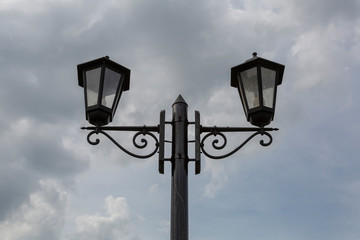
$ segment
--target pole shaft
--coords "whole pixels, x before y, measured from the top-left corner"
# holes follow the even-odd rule
[[[180,95],[173,105],[172,136],[172,176],[171,199],[171,240],[188,240],[188,149],[187,145],[188,141],[188,129],[187,104]]]

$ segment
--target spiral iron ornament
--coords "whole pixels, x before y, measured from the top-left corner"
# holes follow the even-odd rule
[[[150,153],[145,155],[141,155],[133,153],[128,150],[111,137],[108,133],[98,128],[88,133],[87,140],[91,145],[98,145],[100,142],[99,137],[94,140],[91,139],[91,136],[95,134],[98,135],[99,133],[102,134],[112,141],[116,146],[129,155],[137,158],[141,158],[143,159],[148,158],[154,155],[158,150],[159,146],[159,142],[157,138],[152,132],[144,130],[136,132],[133,137],[132,141],[134,146],[139,149],[145,149],[148,145],[148,141],[145,137],[145,136],[149,136],[153,139],[155,143],[155,147],[153,151]],[[141,139],[138,138],[142,135]]]
[[[226,154],[220,155],[212,155],[208,152],[205,149],[205,143],[207,139],[211,136],[213,136],[216,138],[212,141],[211,146],[216,150],[221,150],[225,148],[227,144],[227,139],[224,133],[215,130],[206,134],[202,139],[200,145],[201,151],[208,157],[216,160],[228,157],[237,152],[253,138],[258,135],[264,135],[268,137],[268,141],[260,140],[259,144],[265,147],[265,146],[269,146],[272,142],[272,138],[271,134],[267,132],[262,129],[258,129],[260,130],[256,132],[251,135],[243,142],[237,147],[233,150]],[[220,141],[219,137],[221,137],[221,141]],[[218,142],[223,142],[220,144]]]

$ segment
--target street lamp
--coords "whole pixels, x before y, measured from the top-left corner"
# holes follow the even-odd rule
[[[122,92],[129,90],[130,70],[110,60],[108,56],[101,58],[77,65],[78,71],[78,81],[80,86],[84,88],[86,118],[92,125],[101,126],[106,125],[111,122],[116,110]]]
[[[258,135],[267,136],[269,141],[260,140],[260,145],[269,146],[272,142],[272,137],[269,132],[279,130],[275,128],[264,128],[273,120],[275,109],[276,93],[277,85],[281,85],[284,69],[283,65],[258,57],[255,52],[252,58],[244,63],[231,69],[231,86],[238,88],[243,107],[248,121],[257,127],[233,127],[201,126],[199,111],[195,111],[195,119],[192,123],[188,121],[188,105],[180,94],[172,106],[172,121],[165,121],[165,110],[160,111],[160,123],[156,126],[105,126],[112,120],[122,92],[129,89],[130,70],[112,61],[107,57],[98,59],[78,65],[78,75],[79,85],[84,88],[85,99],[86,119],[94,126],[81,128],[90,131],[87,136],[88,142],[93,145],[99,144],[99,139],[92,140],[90,136],[100,134],[105,136],[126,153],[137,158],[148,158],[157,153],[159,154],[159,173],[164,174],[164,163],[167,161],[172,163],[171,212],[170,240],[188,240],[188,162],[195,162],[195,174],[199,174],[201,170],[201,153],[212,159],[223,159],[235,153],[253,138]],[[148,137],[154,142],[153,150],[146,154],[135,154],[124,147],[110,136],[109,131],[135,131],[132,142],[137,149],[144,149],[148,147]],[[222,151],[227,144],[226,132],[253,132],[250,136],[233,150],[221,155],[210,154],[205,148],[210,145],[214,150]],[[195,140],[188,140],[188,127],[191,124],[195,125]],[[165,139],[165,124],[171,125],[172,131],[172,141]],[[191,159],[188,155],[188,143],[194,143],[195,157]],[[171,143],[171,157],[165,157],[165,143]],[[210,137],[215,137],[211,144],[205,144]],[[219,144],[219,136],[222,140],[222,144]],[[142,136],[139,144],[138,136]]]
[[[250,123],[256,126],[263,127],[269,124],[273,120],[275,109],[276,95],[277,85],[281,84],[285,66],[262,58],[257,57],[257,53],[253,53],[253,57],[244,63],[234,67],[231,70],[231,86],[238,88],[239,93],[247,119]]]

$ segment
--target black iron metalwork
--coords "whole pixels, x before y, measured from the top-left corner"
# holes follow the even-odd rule
[[[86,118],[92,125],[106,125],[112,121],[114,115],[121,96],[122,92],[129,90],[130,80],[130,69],[127,68],[113,61],[108,56],[104,57],[80,64],[77,66],[78,74],[78,85],[84,88]],[[91,103],[89,100],[90,95],[93,96]],[[92,94],[89,95],[90,91]]]
[[[273,120],[275,111],[277,86],[281,84],[284,72],[285,66],[281,64],[264,59],[257,56],[257,53],[253,53],[253,57],[244,63],[231,68],[231,86],[237,88],[243,105],[244,111],[248,121],[254,126],[263,127],[269,124]],[[266,95],[267,97],[264,96],[265,91],[269,91]],[[265,103],[265,97],[267,100]]]
[[[83,127],[82,130],[92,130],[87,137],[87,141],[92,145],[96,145],[100,143],[99,137],[94,141],[90,139],[92,135],[101,133],[113,142],[116,146],[129,155],[138,158],[148,158],[154,155],[158,150],[160,145],[158,140],[156,136],[151,132],[159,132],[159,126],[154,126],[150,127],[144,126],[143,127],[137,126],[128,126],[130,127],[122,126],[117,127]],[[139,149],[145,149],[148,145],[148,140],[144,137],[140,139],[141,144],[139,144],[137,140],[140,135],[146,136],[150,136],[155,142],[155,146],[154,150],[150,153],[145,155],[141,155],[137,154],[131,152],[125,148],[109,135],[105,130],[112,131],[136,131],[133,137],[132,141],[134,146]]]
[[[195,161],[195,174],[200,174],[201,154],[202,153],[208,157],[216,160],[225,158],[230,156],[238,151],[247,143],[253,138],[258,135],[266,135],[269,139],[268,143],[263,140],[260,141],[260,145],[265,146],[269,146],[272,142],[272,136],[268,132],[272,131],[276,131],[280,129],[275,128],[241,127],[218,127],[214,126],[212,127],[202,126],[200,123],[200,115],[199,111],[195,111],[195,122],[192,124],[195,124],[195,159],[190,159]],[[216,150],[222,150],[226,147],[227,143],[227,138],[225,134],[223,134],[229,132],[255,132],[245,140],[237,147],[233,150],[225,154],[221,155],[211,155],[205,148],[205,143],[208,138],[212,136],[216,138],[212,142],[211,146]],[[220,140],[217,138],[219,135],[222,139],[222,144],[219,144]],[[202,139],[201,138],[201,133],[207,133]]]
[[[188,168],[188,129],[187,104],[180,94],[172,106],[173,110],[172,130],[172,170],[171,205],[171,211],[170,240],[188,240]]]
[[[195,111],[195,160],[195,174],[200,174],[201,170],[201,161],[200,140],[201,130],[200,117],[200,113],[199,111]]]
[[[163,110],[160,112],[160,116],[159,133],[159,161],[158,170],[160,174],[164,174],[164,170],[165,152],[165,110]]]
[[[160,122],[158,126],[103,126],[83,127],[84,130],[90,130],[87,136],[87,141],[92,145],[96,145],[100,143],[99,137],[92,141],[91,136],[101,134],[108,138],[120,149],[130,156],[137,158],[149,158],[159,152],[159,173],[164,174],[164,161],[171,161],[172,165],[171,209],[171,240],[188,240],[188,161],[195,161],[195,174],[199,174],[201,170],[201,153],[208,157],[216,160],[225,158],[230,156],[238,151],[252,139],[258,135],[267,136],[269,141],[260,140],[260,145],[265,146],[269,146],[272,142],[272,137],[269,131],[277,131],[277,128],[237,127],[215,127],[202,126],[200,123],[200,113],[195,110],[195,122],[188,122],[187,113],[187,104],[180,94],[173,105],[173,118],[171,122],[165,122],[165,110],[160,112]],[[153,139],[155,143],[153,151],[148,154],[142,155],[131,152],[118,143],[113,137],[109,135],[106,131],[131,131],[135,132],[132,142],[135,147],[139,149],[144,149],[148,147],[148,140],[143,137],[139,140],[139,136],[148,136]],[[217,151],[224,150],[228,141],[225,133],[233,133],[236,132],[252,132],[252,134],[237,147],[228,153],[220,155],[211,155],[205,148],[206,142],[211,136],[215,137],[210,145]],[[188,141],[188,124],[195,124],[195,141]],[[172,124],[172,141],[165,140],[165,124]],[[195,159],[189,159],[188,154],[188,143],[195,142]],[[165,158],[165,149],[164,145],[167,141],[172,144],[172,153],[171,158]],[[159,138],[153,133],[159,133]],[[201,134],[206,134],[204,135],[201,139]]]
[[[238,151],[253,138],[258,135],[266,135],[269,139],[268,143],[263,140],[260,140],[260,145],[265,146],[269,146],[272,142],[272,138],[271,134],[266,131],[275,131],[279,129],[273,128],[219,128],[215,127],[211,128],[206,127],[203,132],[209,132],[203,137],[201,141],[200,146],[202,153],[208,157],[216,160],[221,159],[228,157],[232,155]],[[219,135],[222,139],[222,144],[219,145],[219,139],[217,138],[213,140],[211,146],[216,150],[221,150],[225,148],[227,144],[227,140],[226,135],[222,132],[252,132],[254,131],[256,132],[252,134],[237,147],[233,150],[225,154],[216,156],[212,155],[205,150],[205,141],[211,136],[218,137]]]
[[[251,128],[237,127],[210,127],[202,126],[200,122],[200,113],[195,110],[195,122],[188,122],[188,106],[180,94],[172,106],[173,112],[171,122],[165,122],[165,110],[160,112],[160,122],[158,126],[104,126],[112,121],[122,91],[129,90],[130,70],[114,62],[110,61],[108,57],[98,59],[78,65],[78,73],[79,85],[84,87],[86,116],[90,123],[96,126],[81,128],[90,131],[87,136],[87,140],[92,146],[100,143],[99,138],[91,139],[94,134],[102,134],[112,141],[116,146],[130,156],[137,158],[149,158],[159,152],[159,173],[164,174],[164,162],[169,161],[172,165],[171,202],[171,227],[170,240],[188,240],[188,162],[195,161],[195,174],[199,174],[201,170],[201,153],[212,159],[222,159],[230,156],[238,151],[257,135],[266,136],[269,141],[260,140],[260,145],[269,146],[273,141],[270,131],[277,131],[278,129],[264,127],[273,120],[276,96],[276,87],[281,83],[284,70],[284,66],[255,56],[251,60],[232,68],[231,73],[231,86],[237,87],[241,98],[247,119],[252,124],[256,126]],[[105,131],[130,131],[135,132],[132,141],[134,146],[138,149],[146,149],[149,145],[145,135],[154,140],[154,148],[150,153],[142,155],[131,152],[120,144]],[[241,77],[241,72],[257,68],[257,91],[252,91],[259,94],[260,98],[259,107],[249,107],[245,95],[246,90]],[[249,132],[253,133],[237,147],[231,151],[221,155],[212,155],[206,149],[205,143],[210,137],[214,137],[210,145],[216,151],[225,150],[228,141],[225,134],[230,132]],[[103,93],[105,80],[105,73],[108,68],[122,76],[114,94],[113,103],[110,108],[104,100],[102,95],[111,96]],[[262,83],[262,68],[276,72],[276,84],[273,86],[274,90],[271,96],[274,98],[270,107],[266,107],[262,98],[264,89]],[[95,69],[101,69],[100,79],[96,78],[96,83],[97,101],[95,105],[88,105],[86,73]],[[195,140],[188,141],[188,124],[195,124]],[[171,124],[172,130],[172,141],[165,140],[165,124]],[[195,159],[188,158],[188,144],[191,142],[195,143]],[[171,158],[165,158],[165,143],[171,143]],[[202,133],[206,134],[201,138]],[[159,133],[157,137],[154,133]]]

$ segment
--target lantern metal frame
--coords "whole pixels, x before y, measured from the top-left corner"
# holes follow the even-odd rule
[[[129,90],[130,80],[130,69],[127,68],[113,61],[107,56],[77,65],[78,77],[78,85],[84,88],[86,118],[91,124],[101,126],[106,125],[112,121],[123,91]],[[115,92],[115,96],[110,108],[102,104],[103,90],[107,80],[105,74],[107,69],[108,69],[117,73],[121,75],[119,81],[117,88]],[[97,101],[95,105],[89,105],[88,103],[89,97],[87,91],[87,83],[86,72],[100,68],[100,76],[98,89],[97,96]]]
[[[263,58],[257,57],[257,53],[253,53],[253,58],[249,59],[244,63],[231,68],[231,86],[237,88],[238,90],[243,107],[247,120],[252,124],[256,126],[263,127],[269,124],[273,120],[275,112],[276,101],[277,91],[277,86],[281,84],[284,72],[285,66]],[[256,68],[257,83],[257,89],[259,97],[259,106],[250,109],[248,102],[247,97],[245,93],[245,88],[242,77],[241,78],[241,73],[249,70]],[[266,69],[271,70],[275,72],[275,79],[273,92],[272,107],[266,107],[264,103],[263,90],[263,82],[262,69]]]

